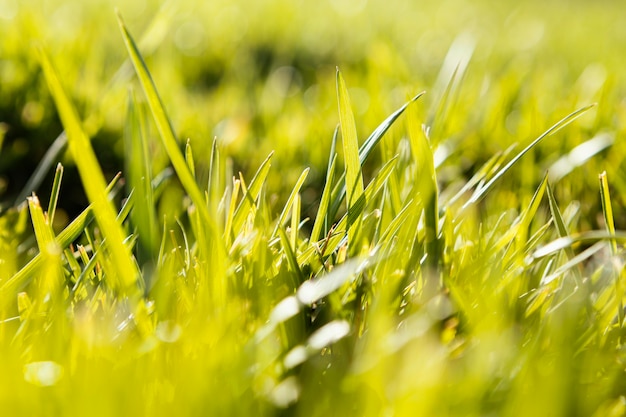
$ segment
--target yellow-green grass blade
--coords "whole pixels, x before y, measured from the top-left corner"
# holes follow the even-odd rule
[[[271,159],[273,155],[272,151],[260,166],[247,189],[244,189],[244,194],[242,199],[234,214],[232,225],[232,230],[236,235],[239,231],[258,197],[259,197],[261,190],[271,167]]]
[[[299,222],[301,214],[301,199],[300,194],[296,194],[292,207],[291,223],[290,230],[291,228],[290,242],[292,248],[293,246],[294,252],[297,248],[297,241],[300,223]]]
[[[609,241],[614,240],[619,243],[626,244],[626,232],[621,231],[617,231],[613,234],[606,231],[595,230],[591,231],[571,234],[569,236],[556,239],[537,249],[532,253],[532,257],[537,259],[552,255],[567,248],[575,248],[582,245],[595,243],[599,241]]]
[[[290,243],[289,238],[282,227],[278,229],[278,233],[284,253],[286,257],[288,264],[290,268],[296,276],[298,284],[302,283],[304,281],[304,277],[301,269],[300,268],[296,254]]]
[[[126,156],[125,161],[130,191],[136,196],[131,218],[140,237],[138,254],[140,259],[143,252],[145,257],[154,258],[158,249],[158,231],[152,183],[152,172],[148,147],[147,132],[143,108],[138,104],[132,91],[129,93],[127,122],[124,129]]]
[[[291,209],[294,202],[299,193],[301,188],[305,181],[310,170],[310,168],[306,168],[302,173],[296,183],[279,217],[276,225],[271,235],[270,240],[274,238],[278,230],[282,226],[286,219],[288,214]]]
[[[203,223],[213,237],[212,242],[212,248],[208,250],[214,255],[212,259],[221,265],[225,258],[221,255],[224,251],[220,241],[217,237],[217,228],[209,213],[204,195],[199,189],[183,155],[180,149],[173,129],[153,80],[136,44],[127,29],[120,15],[118,13],[118,21],[126,47],[147,100],[165,149],[181,183],[196,208]]]
[[[549,201],[549,205],[552,217],[558,234],[560,238],[566,238],[569,236],[569,232],[557,203],[557,202],[549,183],[548,182],[546,189],[546,194]],[[565,247],[564,250],[568,260],[575,258],[575,253],[571,247]],[[578,278],[582,278],[581,269],[574,269],[574,272]]]
[[[63,166],[59,163],[57,166],[55,173],[49,204],[47,214],[48,219],[48,223],[52,226],[54,221],[54,217],[60,191],[60,187],[63,174]]]
[[[195,165],[191,144],[189,138],[186,143],[185,150],[185,160],[193,178],[195,179],[196,175],[195,170]]]
[[[226,246],[229,247],[231,243],[233,232],[232,227],[235,210],[235,205],[237,200],[241,184],[241,180],[233,179],[233,189],[230,200],[229,208],[226,215],[226,219],[224,229],[224,238]]]
[[[370,135],[359,149],[359,161],[362,166],[367,160],[384,135],[393,124],[404,112],[409,105],[417,100],[426,93],[422,91],[406,103],[385,119]],[[337,182],[333,189],[330,200],[331,202],[327,218],[329,223],[333,221],[344,199],[346,194],[345,173],[344,172]],[[333,140],[333,145],[336,139],[336,134]]]
[[[211,155],[210,159],[208,181],[207,194],[213,211],[217,212],[217,205],[220,199],[219,195],[220,191],[220,185],[222,180],[220,174],[220,155],[216,137],[212,141]]]
[[[603,213],[605,224],[607,231],[611,234],[615,234],[615,228],[614,219],[609,188],[608,183],[606,170],[599,175],[600,187],[601,200]],[[610,245],[612,254],[614,257],[617,253],[617,243],[612,239]]]
[[[479,201],[485,196],[487,192],[491,190],[497,181],[509,171],[521,158],[546,137],[553,135],[580,117],[596,105],[597,104],[592,104],[574,111],[560,120],[538,137],[519,153],[493,176],[484,186],[480,187],[464,205],[463,209]]]
[[[548,198],[551,214],[559,237],[563,238],[569,236],[569,231],[568,233],[567,227],[563,218],[557,202],[552,190],[548,182],[546,189],[546,194]]]
[[[364,189],[363,180],[359,158],[359,148],[355,121],[347,88],[339,70],[337,70],[337,96],[342,139],[345,169],[346,176],[345,179],[346,188],[348,219],[347,231],[349,248],[354,248],[358,243],[356,240],[357,234],[360,228],[361,220],[361,215],[354,215],[357,204],[364,204],[358,201],[364,198]]]
[[[86,227],[90,224],[94,217],[93,212],[93,205],[89,205],[86,209],[75,218],[56,238],[58,243],[61,248],[66,248],[82,234]],[[3,292],[21,288],[29,282],[33,275],[44,261],[41,254],[38,254],[0,287],[0,291]],[[106,189],[107,194],[113,189],[120,177],[119,173],[111,182]]]
[[[37,196],[33,194],[28,200],[29,209],[39,251],[44,261],[41,266],[38,276],[38,282],[39,296],[42,301],[48,296],[57,294],[63,283],[62,258],[62,251],[58,243],[55,238],[51,225],[44,214]]]
[[[424,226],[425,230],[424,243],[427,256],[427,262],[431,267],[435,267],[440,258],[438,246],[439,226],[438,189],[432,149],[428,138],[418,124],[418,116],[413,106],[409,106],[408,125],[408,129],[412,152],[415,164],[417,165],[415,183],[418,191],[421,196],[424,209]]]
[[[603,171],[599,176],[601,200],[604,219],[607,232],[611,235],[616,234],[611,199],[606,171]],[[616,294],[615,298],[616,304],[618,322],[621,328],[624,323],[624,310],[623,301],[624,289],[620,274],[613,271],[615,283],[615,288]],[[609,240],[612,256],[616,256],[618,253],[617,243],[614,239]]]
[[[123,292],[134,292],[139,273],[124,242],[125,235],[121,226],[116,220],[116,214],[112,204],[108,199],[104,177],[88,137],[83,130],[77,113],[65,92],[55,70],[48,58],[43,51],[39,50],[41,63],[49,87],[67,134],[69,146],[75,161],[88,198],[93,205],[94,215],[103,235],[107,240],[107,246],[111,256],[111,263],[114,268],[114,273],[110,275],[114,280],[109,285]]]
[[[328,211],[332,189],[332,185],[334,177],[336,157],[332,157],[327,173],[326,179],[326,183],[322,192],[322,195],[319,206],[310,237],[310,242],[315,242],[320,239],[321,231],[325,225],[327,230],[330,226],[324,224],[327,218],[326,215]]]

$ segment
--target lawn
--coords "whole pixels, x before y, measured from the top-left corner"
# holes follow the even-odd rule
[[[624,245],[626,241],[626,171],[623,162],[626,119],[625,30],[621,1],[477,1],[405,2],[392,0],[254,1],[140,1],[122,5],[110,1],[0,0],[0,411],[15,416],[211,415],[342,416],[626,416]]]

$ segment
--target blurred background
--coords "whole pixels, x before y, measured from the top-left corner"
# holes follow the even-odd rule
[[[303,195],[303,208],[314,206],[323,182],[333,131],[338,121],[335,88],[335,69],[339,66],[349,87],[360,137],[364,139],[385,117],[422,89],[427,92],[420,107],[422,122],[434,128],[431,140],[449,156],[439,179],[466,177],[492,155],[516,142],[524,145],[575,108],[598,101],[597,109],[556,141],[545,142],[528,156],[508,185],[535,185],[549,168],[572,148],[602,132],[617,152],[626,116],[625,86],[626,12],[621,1],[476,1],[322,0],[315,2],[292,0],[132,1],[0,0],[0,202],[4,208],[17,204],[32,190],[23,188],[62,129],[33,51],[42,45],[52,57],[81,115],[108,179],[123,168],[123,133],[130,91],[141,99],[115,19],[117,6],[142,50],[183,147],[188,138],[199,160],[206,160],[215,136],[224,155],[232,160],[234,174],[241,170],[249,179],[263,159],[274,149],[273,167],[280,175],[270,176],[270,187],[282,200],[306,165],[312,168]],[[582,170],[558,191],[568,197],[577,197],[587,186],[597,190],[597,173],[608,168],[612,184],[626,191],[621,153],[604,150],[586,175]],[[62,150],[57,159],[67,167],[57,217],[74,216],[87,203],[70,155]],[[405,130],[401,121],[389,134],[387,149],[394,149]],[[45,205],[52,178],[50,171],[37,191]],[[164,154],[154,147],[155,172],[166,165]]]

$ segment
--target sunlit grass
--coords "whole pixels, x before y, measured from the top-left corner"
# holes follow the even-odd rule
[[[267,74],[224,76],[206,95],[234,113],[210,128],[214,115],[198,118],[187,71],[159,61],[160,41],[180,15],[168,5],[159,10],[141,42],[134,42],[134,23],[125,24],[119,16],[114,67],[122,68],[84,110],[81,96],[73,94],[77,64],[49,46],[24,54],[43,71],[47,114],[58,113],[89,204],[71,220],[57,223],[66,195],[68,158],[58,165],[50,190],[41,187],[24,202],[5,205],[0,219],[0,408],[10,415],[285,415],[442,416],[471,415],[620,416],[626,412],[623,269],[625,184],[621,166],[621,107],[607,108],[621,92],[618,78],[589,65],[569,92],[544,90],[560,69],[571,78],[570,69],[549,64],[540,50],[524,64],[527,72],[504,65],[500,49],[488,58],[467,33],[451,38],[434,69],[426,69],[422,80],[409,82],[398,55],[407,52],[392,39],[370,46],[379,54],[363,67],[348,53],[338,71],[324,63],[315,75],[315,94],[292,85],[300,67],[272,62]],[[107,173],[90,137],[119,124],[121,176]],[[379,12],[378,26],[396,12],[413,13],[394,2],[387,12],[375,1],[360,14],[335,1],[338,24],[361,24],[367,13]],[[189,20],[175,31],[173,43],[200,64],[205,59],[178,38],[198,30]],[[295,29],[287,24],[263,33],[253,17],[248,23],[271,42]],[[247,116],[236,115],[247,94],[262,104]],[[386,75],[402,86],[392,94],[387,89]],[[132,86],[119,105],[117,86]],[[357,46],[374,35],[363,32],[350,45]],[[287,2],[275,2],[281,13],[290,14]],[[525,22],[525,7],[510,22]],[[44,162],[34,173],[45,172],[54,162]],[[266,140],[251,137],[259,126]],[[297,44],[305,50],[314,43],[309,39]],[[108,125],[108,112],[120,119]]]

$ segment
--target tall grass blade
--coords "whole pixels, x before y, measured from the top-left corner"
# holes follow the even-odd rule
[[[612,207],[611,199],[606,171],[603,171],[599,176],[602,207],[606,230],[611,235],[615,235],[616,232]],[[625,317],[624,319],[625,314],[623,302],[624,288],[620,272],[613,270],[612,273],[614,277],[616,294],[615,297],[618,325],[623,328]],[[609,242],[612,256],[614,257],[618,255],[618,249],[616,239],[611,239]]]
[[[217,237],[217,227],[208,210],[204,195],[198,187],[184,157],[181,152],[172,126],[148,69],[132,37],[128,31],[121,17],[118,12],[118,21],[126,47],[147,100],[165,149],[181,183],[196,208],[203,223],[213,237]],[[211,240],[212,247],[210,251],[214,252],[213,260],[219,265],[223,264],[223,256],[219,256],[224,250],[217,238]]]
[[[129,92],[127,121],[124,132],[126,152],[126,169],[130,190],[136,197],[133,211],[130,215],[140,237],[139,250],[140,259],[152,259],[156,256],[159,241],[152,183],[152,171],[145,120],[145,115],[142,107],[138,104],[132,91]]]
[[[129,252],[124,244],[125,235],[121,226],[116,220],[116,215],[112,204],[108,199],[105,180],[90,142],[82,128],[77,113],[62,87],[57,75],[45,53],[40,50],[40,58],[45,76],[67,134],[70,149],[74,157],[88,198],[93,204],[94,215],[101,229],[103,235],[107,240],[107,244],[114,270],[112,286],[123,292],[131,293],[136,290],[135,284],[139,276],[139,272]]]
[[[347,231],[349,248],[354,248],[358,243],[356,239],[358,233],[360,229],[361,217],[352,215],[359,200],[364,198],[363,194],[364,190],[363,180],[359,158],[359,149],[355,122],[347,89],[341,73],[337,69],[337,96],[341,129],[344,158],[346,176],[345,180],[347,195],[347,202],[348,220]]]
[[[404,112],[409,105],[417,100],[425,94],[425,92],[421,92],[404,104],[398,109],[384,120],[370,135],[364,142],[359,149],[359,161],[362,166],[367,160],[376,146],[380,141],[384,135],[393,124]],[[337,184],[333,189],[330,208],[328,212],[328,224],[332,223],[345,197],[346,193],[345,172],[338,180]],[[337,139],[335,135],[334,140]]]
[[[432,149],[427,134],[418,125],[416,112],[410,112],[408,119],[408,128],[410,143],[414,161],[417,166],[414,184],[421,197],[424,209],[424,224],[425,232],[424,243],[427,256],[427,261],[430,267],[436,267],[440,257],[438,246],[439,226],[438,188]]]

